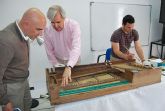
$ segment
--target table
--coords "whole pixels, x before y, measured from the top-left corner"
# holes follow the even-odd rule
[[[55,105],[55,111],[165,111],[165,76],[162,75],[161,80],[161,82],[159,83],[154,84],[137,88],[135,89],[121,92],[107,95],[95,98],[68,103],[65,104]]]
[[[150,58],[152,58],[152,45],[154,44],[158,46],[158,45],[161,46],[161,50],[160,57],[161,59],[165,59],[163,57],[163,51],[165,44],[162,43],[162,41],[154,41],[156,42],[151,42],[150,49]],[[159,58],[159,57],[158,56],[158,58]]]

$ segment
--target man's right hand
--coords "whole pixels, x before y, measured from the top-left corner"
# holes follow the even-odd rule
[[[129,61],[130,60],[135,59],[135,54],[130,53],[128,56]]]
[[[127,53],[129,54],[126,54],[126,58],[124,59],[128,60],[132,60],[135,59],[135,55],[131,53]]]
[[[3,111],[13,111],[13,106],[11,102],[9,102],[4,106]]]

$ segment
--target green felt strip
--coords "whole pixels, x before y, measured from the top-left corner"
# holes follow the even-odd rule
[[[124,81],[118,81],[111,83],[102,84],[91,86],[74,89],[68,90],[60,90],[60,92],[59,96],[67,96],[73,94],[78,94],[91,91],[103,89],[108,88],[115,86],[117,86],[126,84],[130,83],[126,80],[122,80]]]

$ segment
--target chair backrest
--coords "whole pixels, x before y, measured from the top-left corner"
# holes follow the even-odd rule
[[[112,48],[108,48],[106,51],[106,55],[105,59],[106,61],[110,61],[111,54],[112,50]]]
[[[109,48],[106,50],[106,54],[104,54],[98,55],[97,62],[98,63],[99,63],[100,57],[105,56],[105,62],[109,62],[110,60],[112,49],[113,48]]]

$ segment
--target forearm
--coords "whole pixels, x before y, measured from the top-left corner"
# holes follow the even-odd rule
[[[52,65],[56,65],[57,64],[57,60],[55,56],[54,47],[51,42],[52,40],[49,36],[49,31],[46,31],[49,29],[45,29],[44,36],[44,44],[47,56],[49,61]]]
[[[75,66],[76,62],[77,63],[81,53],[81,32],[80,27],[78,23],[73,23],[75,24],[71,24],[73,25],[72,28],[73,31],[71,39],[72,38],[73,38],[72,41],[72,46],[69,56],[69,60],[67,64],[68,65],[73,66],[71,67]]]
[[[77,63],[81,53],[81,45],[80,40],[78,40],[73,43],[73,47],[71,51],[70,50],[69,59],[67,65],[71,65],[69,66],[74,67],[76,63]]]
[[[142,62],[145,60],[144,55],[142,48],[136,48],[136,50],[137,54],[141,61]]]
[[[125,54],[120,51],[119,51],[115,53],[118,57],[124,59],[124,60],[128,60],[127,54]]]
[[[74,53],[70,54],[70,55],[67,65],[73,67],[77,64],[78,61],[80,56],[80,52],[76,52],[78,53]]]
[[[57,64],[57,60],[53,51],[52,47],[47,44],[49,43],[46,44],[45,42],[45,48],[47,56],[49,61],[52,65],[56,65]]]
[[[80,36],[77,36],[77,39],[76,36],[74,41],[73,39],[72,46],[72,50],[70,52],[69,56],[69,60],[67,64],[68,65],[73,66],[71,67],[76,66],[74,65],[78,62],[81,52],[81,45]]]
[[[47,52],[47,56],[49,61],[52,65],[57,65],[58,63],[58,62],[55,56],[54,55],[49,53],[49,55]]]

